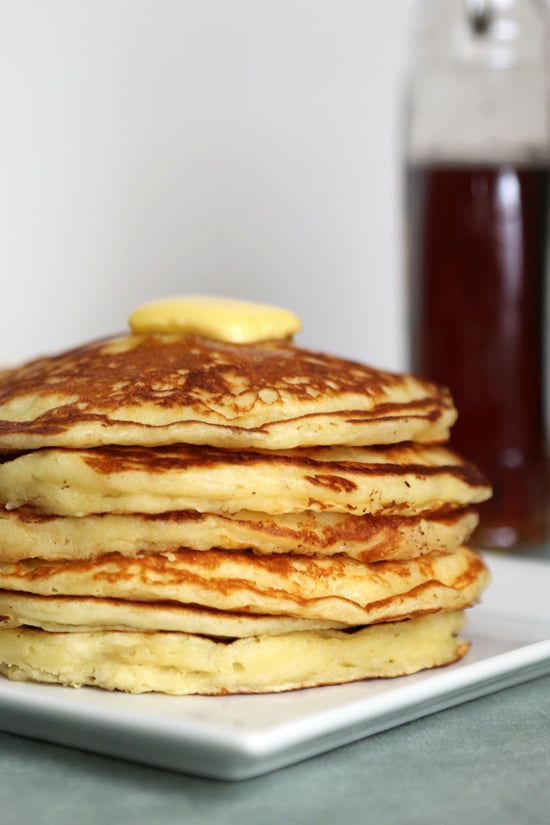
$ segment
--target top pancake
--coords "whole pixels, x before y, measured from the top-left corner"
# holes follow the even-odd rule
[[[334,356],[307,351],[284,339],[250,344],[228,344],[186,334],[132,335],[95,342],[54,357],[43,358],[0,374],[0,451],[22,451],[48,446],[85,448],[106,445],[155,446],[182,443],[231,448],[291,449],[297,446],[390,444],[407,441],[436,444],[446,440],[457,415],[448,391],[412,376],[392,374]]]

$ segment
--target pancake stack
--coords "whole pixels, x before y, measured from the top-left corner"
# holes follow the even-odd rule
[[[459,634],[465,622],[465,609],[476,603],[489,578],[481,557],[465,545],[478,520],[472,506],[490,496],[490,489],[478,470],[444,446],[457,414],[447,391],[411,376],[393,374],[296,346],[288,335],[241,343],[220,340],[206,325],[190,332],[159,323],[151,330],[137,323],[132,332],[23,365],[0,375],[0,673],[10,678],[126,691],[189,694],[263,693],[407,674],[459,660],[470,646]]]

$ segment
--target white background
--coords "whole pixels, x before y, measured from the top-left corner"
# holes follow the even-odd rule
[[[0,0],[0,362],[58,350],[124,328],[131,308],[155,297],[190,292],[221,294],[278,304],[297,311],[305,324],[300,343],[399,370],[406,364],[400,209],[399,115],[415,0],[10,0]]]

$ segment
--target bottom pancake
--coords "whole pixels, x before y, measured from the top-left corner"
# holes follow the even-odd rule
[[[268,693],[375,678],[395,677],[454,662],[467,652],[470,644],[457,636],[466,622],[463,610],[428,615],[408,620],[365,627],[351,631],[328,630],[304,631],[275,635],[262,635],[225,642],[197,635],[170,632],[152,633],[112,631],[56,633],[26,628],[0,630],[0,673],[14,680],[56,683],[76,687],[88,685],[133,693],[158,692],[177,695],[198,694]]]

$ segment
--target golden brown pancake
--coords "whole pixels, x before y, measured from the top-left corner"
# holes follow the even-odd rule
[[[478,521],[477,514],[471,509],[432,513],[423,517],[401,516],[357,516],[340,513],[306,511],[302,513],[271,515],[246,510],[231,514],[200,513],[196,511],[177,511],[155,514],[101,514],[84,517],[56,516],[37,512],[26,506],[12,511],[0,510],[0,561],[17,561],[29,558],[76,560],[94,558],[108,551],[128,556],[186,548],[205,551],[215,548],[234,550],[251,549],[260,554],[289,553],[327,556],[343,554],[364,562],[415,557],[434,550],[451,551],[467,541]]]
[[[88,685],[134,693],[157,691],[170,694],[191,694],[266,693],[323,685],[344,683],[362,679],[399,676],[457,661],[468,650],[468,643],[457,636],[465,622],[464,614],[459,611],[437,614],[345,632],[335,630],[313,631],[258,636],[226,642],[184,633],[151,633],[104,631],[68,633],[52,633],[26,628],[1,630],[0,672],[12,679],[60,683],[76,687]]]
[[[471,506],[488,498],[491,488],[477,469],[444,447],[457,414],[447,390],[411,376],[391,374],[345,359],[301,349],[288,338],[236,345],[203,337],[133,328],[140,332],[96,342],[0,373],[0,672],[9,677],[117,690],[209,694],[276,691],[410,673],[458,660],[469,646],[457,636],[465,621],[464,609],[475,604],[490,578],[482,558],[464,545],[478,521]],[[162,323],[172,324],[173,301]]]
[[[24,454],[0,464],[0,500],[10,510],[27,504],[44,513],[74,516],[106,512],[160,513],[175,510],[227,513],[249,510],[275,514],[307,511],[331,511],[363,515],[418,515],[442,508],[458,508],[486,499],[491,492],[483,476],[472,466],[444,447],[401,444],[388,447],[332,447],[282,452],[239,451],[182,445],[162,448],[103,447],[92,450],[47,449]]]
[[[411,376],[395,375],[327,354],[310,352],[284,340],[242,345],[226,344],[188,335],[132,335],[96,342],[57,356],[40,359],[0,375],[0,451],[39,449],[45,446],[86,447],[108,444],[159,446],[177,443],[206,444],[220,447],[282,449],[323,444],[370,445],[408,441],[439,442],[446,440],[457,413],[447,390]]]
[[[474,603],[488,582],[489,574],[479,555],[464,547],[452,553],[432,553],[415,559],[367,564],[341,556],[327,558],[289,555],[261,556],[252,553],[215,550],[204,552],[186,550],[129,558],[112,553],[91,561],[51,562],[31,559],[23,562],[0,564],[0,588],[49,596],[85,596],[152,602],[171,602],[187,605],[198,605],[219,610],[328,620],[350,625],[357,625],[406,618],[428,612],[461,609]]]
[[[343,629],[345,625],[336,621],[295,617],[222,611],[193,605],[184,605],[171,601],[148,602],[80,596],[43,596],[25,592],[0,590],[0,650],[2,641],[1,630],[25,626],[39,628],[51,632],[76,632],[101,630],[156,631],[173,631],[227,639],[295,632],[300,630]]]

